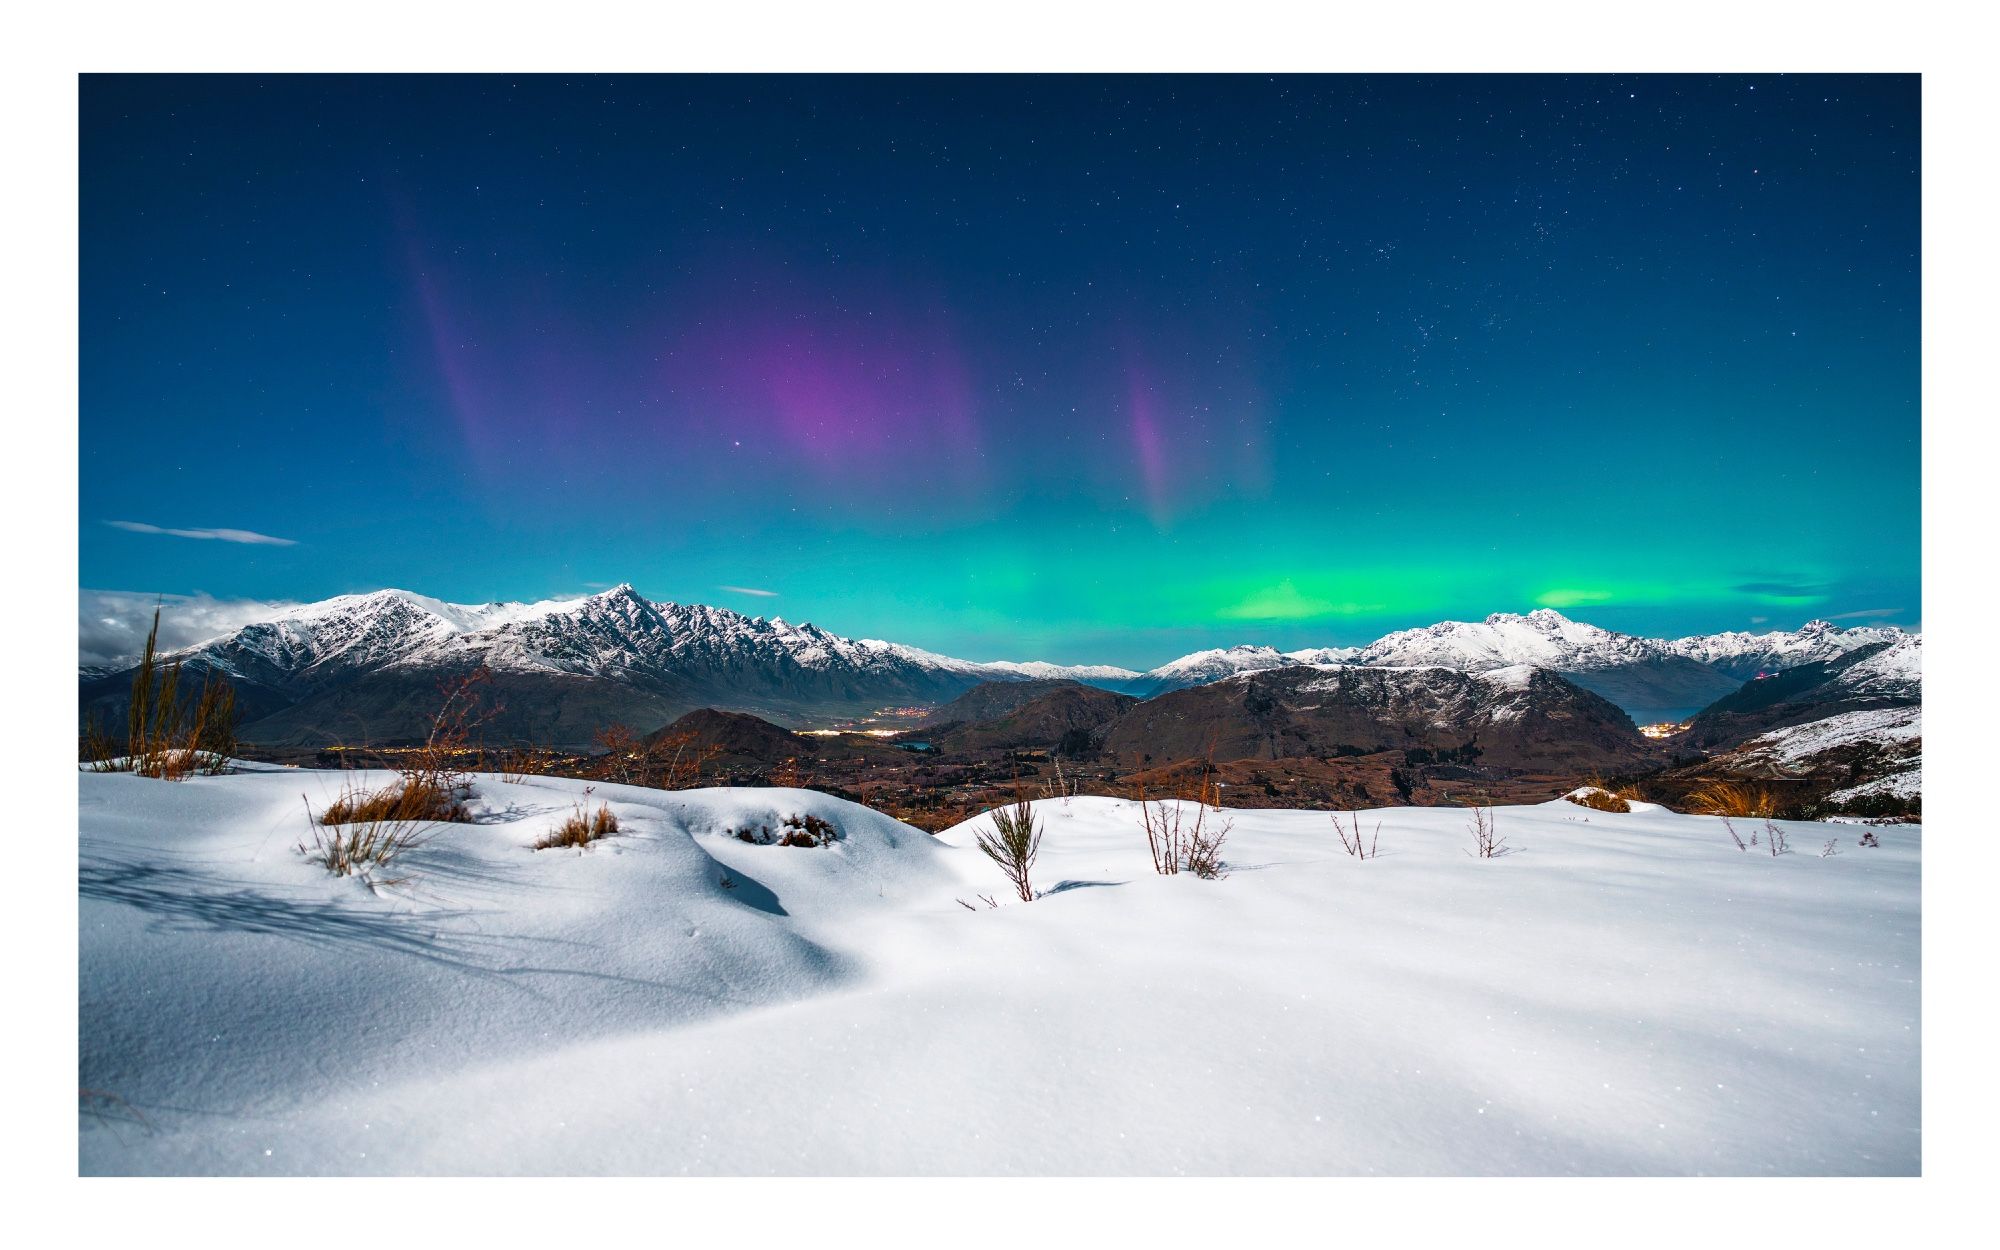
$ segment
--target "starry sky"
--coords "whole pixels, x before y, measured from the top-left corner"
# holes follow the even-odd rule
[[[85,77],[81,83],[80,585],[90,588],[292,601],[393,585],[456,601],[545,598],[629,582],[651,597],[714,604],[967,656],[1152,665],[1201,646],[1357,644],[1394,628],[1545,606],[1616,629],[1657,634],[1919,619],[1920,91],[1915,76],[1497,77]]]

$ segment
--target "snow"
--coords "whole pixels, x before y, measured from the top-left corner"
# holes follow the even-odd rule
[[[1865,743],[1875,743],[1897,748],[1922,739],[1921,707],[1899,707],[1842,713],[1798,725],[1777,729],[1752,740],[1739,749],[1747,756],[1753,755],[1781,765],[1800,765],[1825,752]]]
[[[1529,688],[1538,669],[1533,665],[1521,664],[1481,671],[1478,675],[1481,680],[1494,687],[1504,690],[1525,690]]]
[[[1923,789],[1923,775],[1920,759],[1911,761],[1915,766],[1862,784],[1835,791],[1828,796],[1831,802],[1844,803],[1863,798],[1883,796],[1906,800],[1920,797]]]
[[[1921,687],[1922,641],[1921,636],[1907,635],[1896,640],[1894,644],[1854,664],[1839,675],[1840,685],[1859,693],[1877,693],[1900,694]]]
[[[1736,768],[1768,767],[1780,774],[1800,775],[1824,765],[1815,762],[1826,753],[1863,746],[1877,747],[1882,754],[1877,769],[1892,765],[1895,770],[1866,782],[1840,789],[1827,796],[1831,803],[1845,803],[1861,798],[1885,796],[1908,800],[1922,795],[1922,710],[1919,705],[1857,710],[1767,732],[1743,744],[1734,754]],[[1920,680],[1912,675],[1920,643],[1913,637],[1842,673],[1841,681],[1867,691],[1895,691],[1902,682]],[[1884,661],[1869,673],[1861,670],[1877,661]],[[1837,757],[1828,764],[1839,765],[1845,757]]]
[[[1824,620],[1813,620],[1796,631],[1770,631],[1759,634],[1735,631],[1677,639],[1664,645],[1674,653],[1703,663],[1718,664],[1734,660],[1748,660],[1757,668],[1774,671],[1808,663],[1835,659],[1849,652],[1879,642],[1896,642],[1911,636],[1896,626],[1866,626],[1845,628]]]
[[[1248,673],[1289,666],[1297,662],[1269,646],[1243,645],[1225,649],[1212,649],[1194,652],[1149,671],[1144,676],[1151,685],[1164,689],[1204,684]]]
[[[1496,811],[1513,855],[1474,860],[1460,809],[1362,812],[1381,858],[1346,858],[1322,812],[1233,811],[1223,881],[1154,875],[1132,803],[1095,797],[1036,804],[1046,829],[1033,904],[1003,900],[1001,875],[972,845],[984,817],[934,837],[813,791],[717,789],[669,793],[550,779],[477,781],[476,824],[436,826],[396,887],[328,877],[293,849],[306,830],[301,793],[319,807],[357,774],[265,769],[174,784],[123,775],[80,775],[80,1085],[104,1093],[78,1119],[83,1173],[1916,1173],[1918,1169],[1918,828],[1881,829],[1882,847],[1817,858],[1827,826],[1789,825],[1794,855],[1740,854],[1716,821],[1648,808],[1617,816],[1561,802]],[[583,851],[530,851],[527,845],[579,801],[616,811],[624,832]],[[833,819],[846,836],[824,849],[746,845],[727,830],[797,812]]]
[[[1550,609],[1539,609],[1525,616],[1503,613],[1492,614],[1482,622],[1445,622],[1422,628],[1391,633],[1362,650],[1357,662],[1372,665],[1437,665],[1469,670],[1527,665],[1568,671],[1642,659],[1653,653],[1653,642],[1573,621]]]

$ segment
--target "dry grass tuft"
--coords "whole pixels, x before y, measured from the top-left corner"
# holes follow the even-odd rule
[[[424,831],[423,819],[400,817],[396,805],[369,804],[362,793],[351,789],[336,800],[336,806],[346,803],[350,818],[338,823],[313,816],[308,802],[308,816],[312,834],[311,845],[301,842],[298,850],[336,876],[358,876],[366,878],[371,887],[399,884],[403,877],[376,878],[375,872],[392,867],[404,853],[421,843]],[[367,811],[365,816],[352,814]]]
[[[119,743],[93,719],[85,728],[80,745],[80,759],[94,772],[132,772],[158,779],[177,781],[196,774],[224,773],[237,748],[236,729],[238,718],[233,687],[211,671],[205,675],[197,696],[191,703],[181,692],[182,664],[165,665],[157,657],[157,636],[160,614],[157,608],[141,659],[134,671],[125,741]]]
[[[1775,814],[1778,805],[1776,796],[1765,786],[1742,782],[1711,781],[1688,793],[1684,801],[1688,811],[1693,813],[1736,817],[1769,818]]]
[[[1628,813],[1631,809],[1627,798],[1598,786],[1593,785],[1584,787],[1563,796],[1569,802],[1594,810],[1612,813]]]
[[[318,817],[317,823],[326,826],[337,826],[357,823],[374,824],[386,821],[427,821],[467,823],[471,817],[455,790],[432,776],[411,773],[373,792],[350,786]]]
[[[587,814],[580,805],[556,828],[532,845],[537,850],[571,847],[582,848],[595,841],[619,831],[619,822],[606,804],[601,804],[595,814]]]

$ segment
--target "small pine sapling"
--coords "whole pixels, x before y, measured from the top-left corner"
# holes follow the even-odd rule
[[[980,830],[976,837],[978,848],[1004,872],[1021,901],[1033,901],[1035,897],[1030,880],[1031,869],[1039,849],[1041,833],[1030,802],[1025,795],[1017,795],[1015,803],[992,812],[993,830]]]

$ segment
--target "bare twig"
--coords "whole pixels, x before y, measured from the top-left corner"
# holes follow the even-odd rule
[[[1364,844],[1361,834],[1358,813],[1351,814],[1352,828],[1343,825],[1340,813],[1329,813],[1344,850],[1351,856],[1361,860],[1375,858],[1378,853],[1380,822],[1378,821],[1369,840]]]

